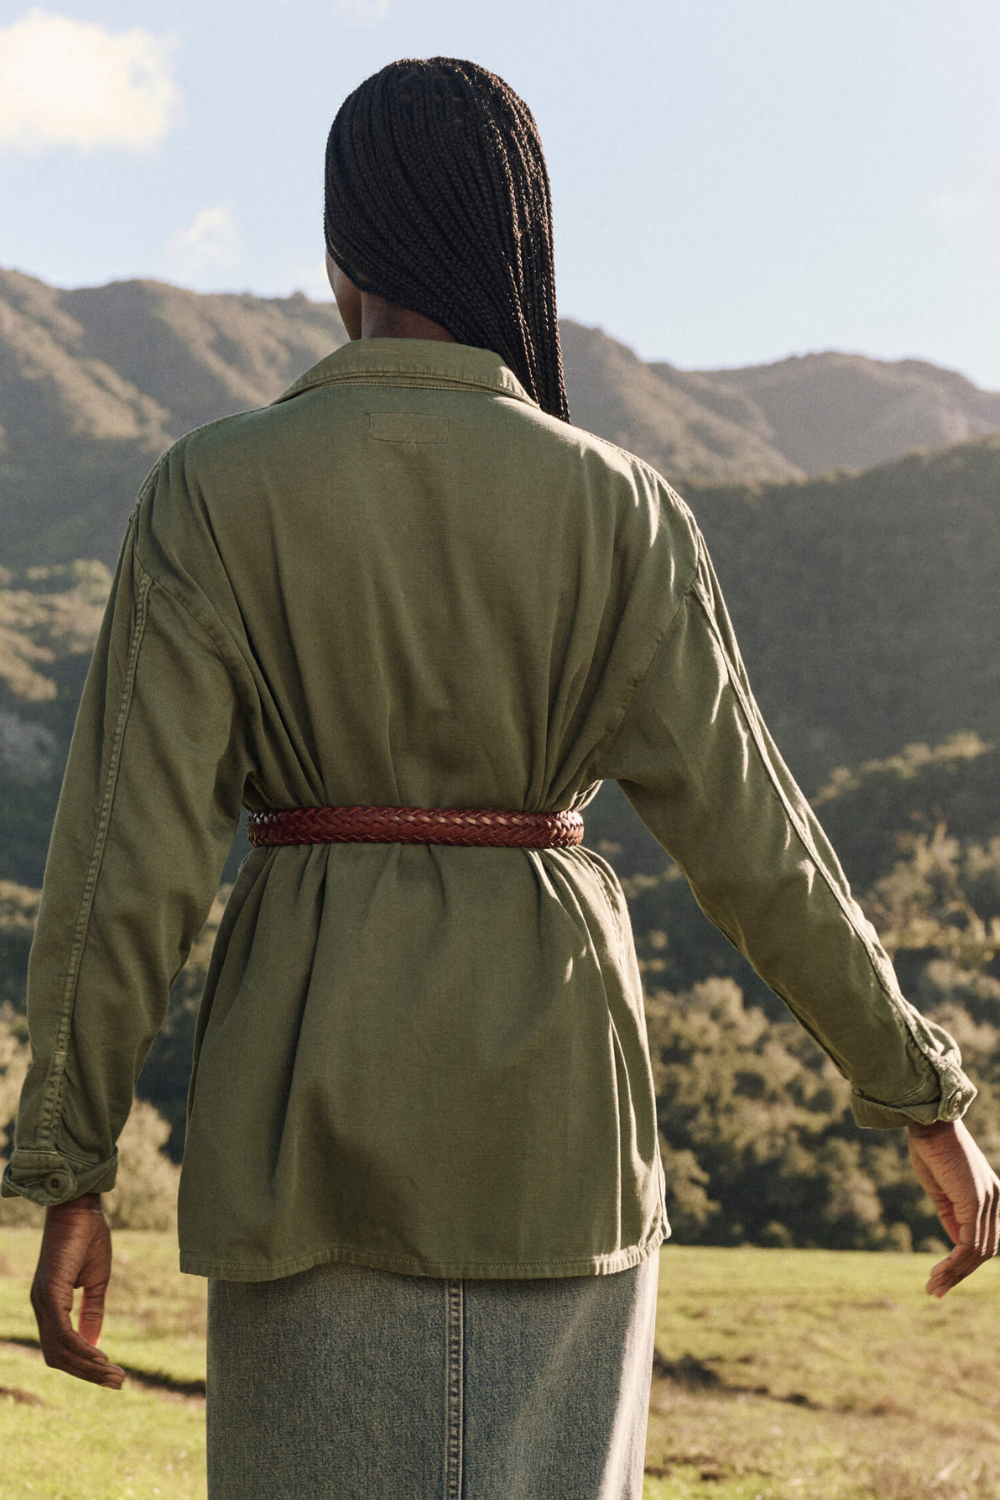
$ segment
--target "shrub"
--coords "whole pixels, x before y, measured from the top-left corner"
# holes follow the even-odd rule
[[[137,1099],[119,1141],[119,1168],[116,1188],[104,1196],[104,1205],[114,1228],[165,1230],[174,1227],[179,1170],[162,1151],[171,1129],[150,1103]],[[28,1067],[29,1051],[25,1021],[9,1007],[0,1009],[0,1171],[6,1163],[13,1144],[14,1124],[21,1087]],[[20,1197],[0,1200],[0,1225],[41,1223],[42,1209]]]

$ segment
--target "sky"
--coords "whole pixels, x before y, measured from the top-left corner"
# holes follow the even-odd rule
[[[0,0],[0,263],[66,287],[148,276],[200,290],[331,298],[323,269],[322,168],[325,137],[339,103],[361,80],[396,57],[468,56],[506,78],[535,112],[552,178],[558,302],[561,315],[602,328],[644,357],[695,369],[748,365],[831,347],[888,359],[918,357],[959,370],[987,388],[1000,389],[1000,11],[997,0],[615,0],[290,0],[249,7],[244,0],[62,0],[36,7]]]

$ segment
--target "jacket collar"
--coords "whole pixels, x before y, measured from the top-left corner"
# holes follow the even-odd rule
[[[277,404],[311,389],[336,383],[410,385],[426,382],[429,386],[464,387],[495,392],[538,406],[498,354],[486,349],[447,341],[401,338],[371,338],[346,342],[299,377],[273,404]]]

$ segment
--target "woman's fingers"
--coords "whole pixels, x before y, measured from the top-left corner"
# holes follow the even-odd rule
[[[47,1364],[76,1377],[113,1389],[120,1389],[125,1379],[124,1370],[112,1364],[97,1345],[103,1321],[104,1301],[111,1270],[111,1245],[109,1225],[96,1195],[88,1195],[88,1201],[77,1200],[48,1210],[37,1268],[30,1295],[38,1326],[40,1343]],[[78,1331],[71,1326],[74,1289],[79,1285],[83,1290]]]
[[[955,1246],[948,1256],[933,1267],[926,1288],[929,1294],[939,1298],[978,1267],[986,1257],[980,1254],[970,1236],[969,1242]]]
[[[963,1123],[940,1123],[932,1127],[910,1127],[910,1151],[918,1179],[930,1196],[944,1228],[955,1243],[953,1251],[933,1268],[925,1290],[939,1298],[1000,1250],[1000,1181]]]
[[[994,1256],[1000,1254],[1000,1188],[993,1195],[991,1210],[987,1231],[988,1242],[991,1247],[989,1255]]]
[[[121,1389],[125,1379],[125,1372],[119,1367],[110,1363],[105,1354],[89,1345],[70,1329],[68,1334],[59,1334],[51,1347],[51,1353],[46,1354],[46,1361],[51,1367],[59,1369],[78,1378],[113,1389]]]
[[[32,1300],[39,1331],[39,1340],[46,1362],[49,1366],[94,1383],[120,1388],[124,1380],[124,1371],[109,1362],[107,1356],[72,1328],[70,1318],[59,1295],[52,1296],[48,1288],[37,1284],[32,1290]]]
[[[966,1245],[959,1245],[943,1260],[933,1267],[926,1289],[929,1294],[940,1297],[977,1269],[997,1251],[986,1250],[972,1243]]]
[[[79,1333],[88,1345],[97,1346],[103,1322],[106,1285],[102,1283],[92,1287],[84,1284],[81,1306],[78,1321]]]

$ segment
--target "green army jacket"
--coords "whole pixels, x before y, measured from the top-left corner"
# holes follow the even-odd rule
[[[950,1036],[910,1007],[823,834],[760,720],[704,544],[689,510],[658,473],[629,453],[543,413],[493,352],[440,341],[373,339],[337,348],[271,406],[199,428],[169,449],[146,481],[133,512],[77,721],[50,850],[29,977],[30,1064],[3,1189],[48,1205],[114,1184],[117,1140],[175,977],[212,904],[241,809],[368,804],[551,810],[583,807],[603,778],[614,778],[689,879],[700,903],[852,1081],[857,1121],[878,1128],[959,1117],[974,1094]],[[534,850],[387,844],[258,848],[245,858],[218,936],[198,1022],[178,1214],[182,1269],[237,1281],[279,1277],[329,1259],[438,1276],[518,1277],[608,1273],[637,1264],[668,1233],[640,982],[625,901],[611,868],[587,848]]]

